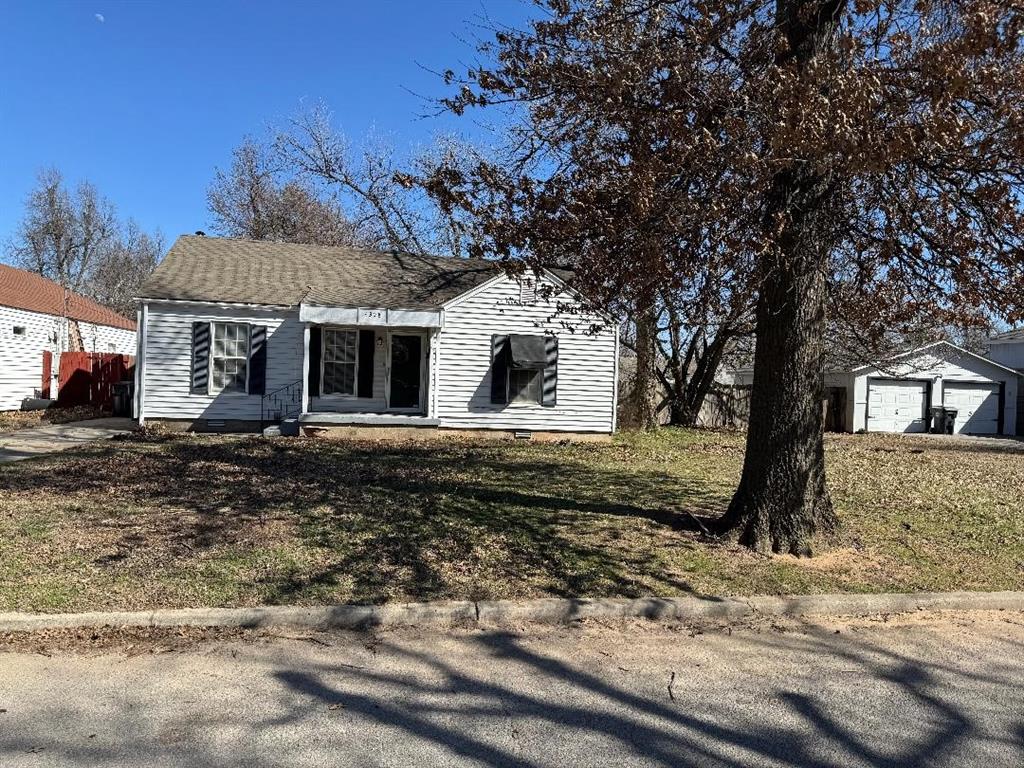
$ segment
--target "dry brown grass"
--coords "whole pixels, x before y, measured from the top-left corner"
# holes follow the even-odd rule
[[[174,436],[133,438],[0,468],[0,610],[69,610],[187,606],[557,596],[783,593],[1021,588],[1024,577],[1024,453],[997,451],[969,442],[866,436],[829,437],[827,448],[832,493],[844,526],[840,534],[819,543],[820,557],[811,561],[761,556],[702,537],[691,516],[716,516],[727,505],[743,459],[742,435],[664,429],[655,435],[623,434],[611,445],[542,445],[455,441],[444,443],[340,443],[311,440]]]

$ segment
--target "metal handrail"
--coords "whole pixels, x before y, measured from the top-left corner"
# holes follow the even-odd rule
[[[277,410],[278,415],[275,420],[282,420],[290,416],[293,412],[301,409],[301,390],[302,380],[300,379],[264,394],[261,399],[261,428],[266,426],[268,413],[274,413],[273,406],[280,406]],[[288,397],[282,397],[283,393],[288,393]]]

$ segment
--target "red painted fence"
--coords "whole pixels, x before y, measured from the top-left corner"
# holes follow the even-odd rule
[[[122,381],[130,380],[134,373],[134,360],[132,356],[112,354],[79,352],[67,352],[60,354],[57,403],[62,406],[93,405],[99,408],[111,408],[113,403],[113,385]]]

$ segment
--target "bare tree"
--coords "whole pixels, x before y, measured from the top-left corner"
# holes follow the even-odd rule
[[[274,148],[259,144],[248,136],[233,152],[231,166],[228,171],[217,170],[214,180],[207,192],[208,207],[213,218],[213,230],[222,235],[254,239],[326,245],[353,245],[356,241],[355,228],[348,220],[337,201],[321,195],[310,185],[285,171]]]
[[[85,284],[97,259],[116,240],[118,228],[114,206],[99,194],[91,183],[83,180],[72,193],[65,185],[62,174],[57,169],[48,169],[39,173],[36,187],[29,193],[23,217],[10,250],[13,260],[25,268],[54,280],[64,287],[77,291]]]
[[[24,216],[7,254],[19,265],[53,280],[68,289],[86,295],[118,312],[130,313],[140,285],[156,266],[163,249],[163,238],[159,232],[153,235],[144,232],[133,219],[122,224],[112,203],[100,195],[91,183],[83,180],[72,193],[66,186],[62,174],[54,168],[39,173],[37,185],[27,198]]]
[[[86,293],[96,301],[128,316],[134,309],[140,286],[155,268],[164,250],[164,240],[161,232],[151,235],[143,231],[135,221],[130,219],[122,228],[118,236],[96,261],[86,285]]]
[[[829,311],[855,295],[861,335],[878,333],[885,320],[926,312],[946,323],[980,311],[1013,322],[1024,316],[1024,167],[1021,138],[1024,133],[1024,8],[1015,0],[816,0],[547,0],[543,17],[522,30],[501,30],[481,49],[483,63],[447,80],[459,88],[444,104],[457,115],[472,109],[504,109],[520,163],[439,176],[430,193],[477,217],[475,251],[503,257],[517,251],[533,262],[553,250],[574,254],[582,283],[637,308],[649,307],[653,288],[674,289],[715,264],[728,287],[753,298],[755,349],[747,447],[740,484],[716,530],[756,550],[808,554],[815,534],[838,524],[826,483],[822,399]],[[707,299],[715,302],[723,291],[712,281]]]
[[[322,104],[295,116],[286,128],[279,132],[275,141],[278,161],[283,165],[335,190],[352,215],[352,222],[358,241],[370,247],[447,255],[463,255],[467,225],[450,209],[442,209],[415,181],[418,176],[432,173],[437,166],[472,157],[472,150],[448,138],[439,139],[435,145],[413,157],[403,166],[394,147],[380,138],[370,138],[356,148],[332,124],[330,113]]]

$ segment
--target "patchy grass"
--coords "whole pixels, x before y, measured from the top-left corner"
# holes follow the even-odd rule
[[[723,512],[738,477],[743,455],[742,435],[665,429],[655,435],[623,434],[611,445],[564,445],[479,442],[343,443],[315,440],[173,436],[118,440],[70,453],[0,467],[0,610],[70,611],[87,609],[516,597],[1017,589],[1024,584],[1024,452],[1001,451],[965,441],[869,436],[830,436],[827,445],[831,489],[844,527],[835,537],[820,542],[818,558],[766,557],[702,538],[692,518]]]

